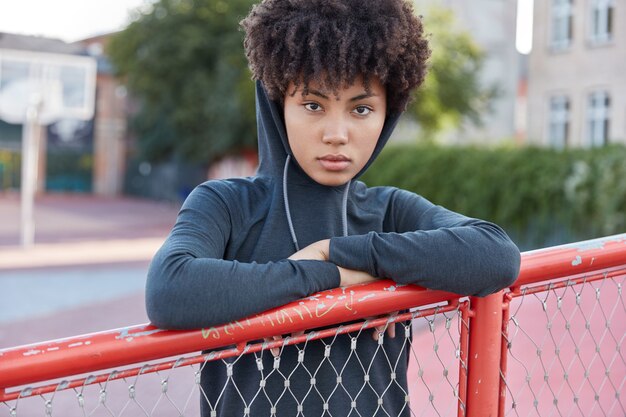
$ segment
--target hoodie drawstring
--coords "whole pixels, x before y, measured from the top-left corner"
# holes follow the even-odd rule
[[[346,185],[344,189],[342,205],[342,220],[343,232],[343,236],[348,236],[347,210],[347,205],[349,188],[350,188],[351,181],[349,181]]]
[[[287,155],[286,161],[284,166],[283,179],[283,196],[286,215],[291,235],[296,251],[300,250],[295,231],[291,217],[289,205],[287,186],[287,182],[288,168],[290,160],[290,155]]]
[[[290,162],[291,156],[287,154],[283,172],[283,180],[282,182],[284,206],[290,232],[296,251],[300,250],[293,223],[291,216],[289,204],[287,182],[289,162]],[[346,185],[344,189],[342,203],[342,224],[343,236],[348,236],[347,211],[347,204],[350,185],[352,181],[349,181]]]

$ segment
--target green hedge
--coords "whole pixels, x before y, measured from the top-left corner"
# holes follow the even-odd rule
[[[396,145],[387,147],[362,179],[370,186],[381,185],[392,185],[415,192],[438,204],[467,215],[495,222],[505,228],[522,249],[526,249],[619,233],[626,231],[626,147],[616,145],[589,150],[585,149],[557,150],[532,147],[514,148],[445,147],[421,145]]]

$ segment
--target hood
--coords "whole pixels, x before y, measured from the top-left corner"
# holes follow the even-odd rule
[[[270,100],[261,82],[256,82],[256,99],[259,153],[259,167],[256,175],[273,177],[281,191],[275,194],[282,200],[282,212],[280,216],[286,220],[295,252],[309,244],[319,240],[335,236],[349,236],[348,209],[350,197],[351,183],[335,187],[325,186],[314,181],[302,170],[293,156],[288,141],[283,116],[283,111],[279,103]],[[371,164],[382,150],[389,138],[399,118],[398,115],[388,115],[374,151],[367,163],[355,177],[359,177]],[[267,220],[268,224],[274,224],[276,211],[272,211]],[[312,207],[315,207],[315,220],[310,216]]]
[[[258,175],[279,177],[283,177],[283,171],[287,157],[291,156],[291,165],[296,169],[298,178],[303,176],[313,182],[301,169],[293,156],[289,145],[284,122],[283,113],[280,103],[270,100],[265,89],[260,81],[256,81],[256,110],[258,138],[259,160]],[[388,115],[374,151],[367,163],[355,178],[360,177],[368,168],[380,153],[389,139],[398,121],[401,113]]]

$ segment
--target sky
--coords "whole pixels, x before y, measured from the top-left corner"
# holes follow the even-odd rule
[[[5,32],[30,35],[38,35],[60,39],[69,42],[122,29],[130,22],[129,12],[152,2],[152,0],[0,0],[0,32]]]
[[[57,38],[70,42],[96,35],[116,31],[124,28],[130,22],[130,12],[155,1],[156,0],[0,0],[0,32],[5,32],[32,35],[40,35],[48,37]],[[533,0],[518,0],[518,35],[516,45],[519,52],[528,54],[530,50],[532,31],[526,28],[532,27],[532,14]]]

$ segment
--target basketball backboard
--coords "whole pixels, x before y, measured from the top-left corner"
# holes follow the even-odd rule
[[[25,123],[27,107],[35,100],[40,105],[39,124],[49,124],[61,119],[76,119],[87,120],[92,118],[94,110],[96,74],[96,61],[92,57],[0,49],[0,118],[7,122],[17,124]]]
[[[31,246],[34,242],[35,229],[34,222],[34,198],[36,187],[39,147],[39,127],[61,120],[73,119],[88,120],[93,117],[94,109],[96,77],[96,60],[90,57],[0,49],[0,119],[10,123],[23,125],[22,133],[21,220],[21,241],[23,246]]]

